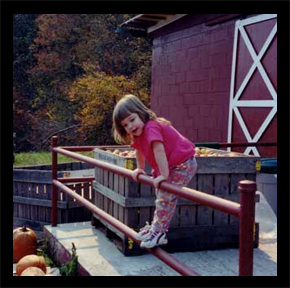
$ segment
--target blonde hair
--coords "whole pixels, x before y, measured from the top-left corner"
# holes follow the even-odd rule
[[[145,124],[150,120],[154,120],[162,122],[170,125],[171,123],[166,118],[157,117],[155,113],[144,105],[139,98],[131,94],[127,94],[117,104],[114,109],[113,114],[113,136],[116,142],[120,144],[130,144],[132,140],[131,136],[129,135],[121,124],[122,119],[123,120],[133,113],[136,113]]]

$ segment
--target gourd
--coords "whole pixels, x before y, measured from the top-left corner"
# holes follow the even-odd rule
[[[33,254],[37,254],[37,236],[35,232],[31,229],[25,226],[13,230],[13,263],[17,263],[20,259],[27,255]]]
[[[40,268],[45,274],[46,272],[46,265],[45,260],[43,256],[31,255],[26,255],[17,263],[16,267],[16,271],[17,275],[21,275],[24,270],[29,267],[35,267]]]

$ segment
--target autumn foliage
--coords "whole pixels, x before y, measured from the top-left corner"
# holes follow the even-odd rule
[[[75,115],[75,120],[81,124],[79,130],[83,136],[87,135],[87,137],[92,136],[95,132],[97,127],[103,126],[108,128],[112,126],[112,113],[115,105],[122,96],[126,94],[133,93],[139,96],[144,102],[148,102],[148,93],[147,89],[138,87],[135,81],[124,76],[110,76],[103,72],[92,72],[78,79],[72,83],[71,88],[68,94],[71,101],[77,104],[79,108]],[[107,129],[107,138],[111,138],[110,129]]]
[[[17,137],[18,150],[39,150],[49,147],[49,137],[61,131],[60,135],[60,145],[113,144],[113,139],[111,135],[111,117],[113,106],[122,95],[129,93],[137,95],[148,105],[150,92],[151,58],[151,44],[149,39],[134,37],[128,34],[116,33],[117,26],[136,15],[133,14],[13,14],[13,39],[14,44],[13,57],[13,124]]]

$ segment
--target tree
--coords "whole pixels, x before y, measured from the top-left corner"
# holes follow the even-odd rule
[[[17,136],[17,150],[26,150],[32,147],[30,142],[31,120],[32,114],[31,105],[35,91],[35,87],[33,81],[29,76],[27,72],[34,64],[34,59],[28,47],[31,45],[36,34],[36,29],[35,20],[38,14],[13,14],[13,130]]]
[[[24,22],[27,30],[35,31],[28,40],[29,48],[24,50],[28,61],[27,66],[23,70],[23,74],[31,83],[28,100],[22,109],[17,108],[21,101],[22,91],[17,85],[14,90],[18,103],[14,103],[16,111],[25,111],[29,117],[29,131],[25,132],[32,144],[40,150],[44,140],[50,135],[61,130],[67,131],[62,136],[63,144],[77,144],[76,130],[66,129],[85,123],[90,124],[83,107],[78,105],[77,101],[72,101],[70,96],[73,90],[72,86],[80,80],[89,79],[94,76],[88,72],[88,67],[94,67],[94,72],[103,72],[104,78],[111,77],[114,84],[115,77],[123,76],[131,83],[135,82],[138,91],[150,88],[151,43],[149,39],[137,38],[123,34],[116,33],[117,26],[132,17],[132,14],[38,14],[33,17],[23,18],[32,20]],[[81,131],[85,139],[92,141],[92,134],[89,128]],[[111,141],[106,130],[101,133],[104,141]],[[109,122],[111,116],[107,110],[103,120]],[[90,100],[86,99],[87,108]]]
[[[75,115],[75,119],[81,123],[79,130],[86,138],[99,144],[113,144],[114,142],[111,135],[112,121],[112,113],[115,105],[122,96],[126,94],[133,93],[141,99],[147,105],[149,105],[149,90],[145,88],[139,88],[135,81],[124,76],[112,76],[102,72],[92,71],[93,67],[87,67],[87,74],[84,76],[76,80],[72,85],[69,94],[71,101],[75,102],[80,108]]]

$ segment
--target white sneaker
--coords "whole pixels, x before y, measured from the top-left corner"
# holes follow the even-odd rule
[[[153,231],[150,233],[150,237],[148,237],[144,240],[141,242],[140,247],[143,248],[152,248],[156,246],[163,245],[167,244],[168,242],[167,238],[166,233],[162,232],[157,232]]]
[[[150,226],[148,221],[146,221],[146,225],[142,228],[140,230],[138,234],[137,235],[137,239],[141,241],[144,241],[150,234],[151,224]]]

